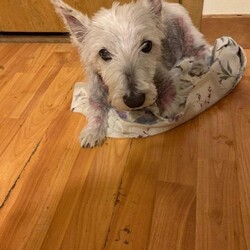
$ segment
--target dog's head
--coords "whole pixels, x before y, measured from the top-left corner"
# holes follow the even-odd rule
[[[97,74],[100,81],[109,87],[109,100],[112,106],[120,110],[128,110],[140,108],[148,106],[154,103],[157,96],[157,91],[153,81],[157,65],[161,57],[161,42],[163,35],[160,19],[162,4],[162,0],[139,0],[139,2],[122,5],[114,3],[111,9],[102,9],[98,12],[90,19],[85,15],[75,10],[60,0],[52,0],[58,12],[63,18],[66,25],[70,30],[73,41],[78,47],[85,66],[88,73]]]

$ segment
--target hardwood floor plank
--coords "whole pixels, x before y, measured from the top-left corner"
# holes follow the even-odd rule
[[[36,95],[37,100],[37,93],[42,84],[44,90],[44,82],[48,77],[52,82],[53,79],[49,78],[52,75],[57,76],[53,72],[57,74],[63,65],[66,66],[66,64],[70,59],[74,59],[74,53],[69,54],[65,53],[53,52],[55,46],[51,46],[50,50],[42,50],[46,56],[44,56],[39,52],[37,56],[40,59],[34,59],[35,62],[31,62],[30,69],[29,73],[17,73],[15,78],[6,86],[5,91],[3,89],[0,94],[0,115],[3,117],[13,118],[16,119],[20,117],[27,108],[32,99]],[[78,63],[78,67],[80,71],[80,64]],[[50,85],[46,84],[47,88]]]
[[[246,69],[244,73],[244,76],[250,76],[250,64],[249,63],[247,64]],[[246,55],[248,59],[248,63],[249,62],[250,58],[250,49],[246,50],[245,51]]]
[[[12,140],[15,135],[22,125],[23,123],[23,119],[14,119],[4,118],[0,118],[0,134],[1,138],[0,149],[0,157],[6,149],[9,144]]]
[[[1,249],[39,249],[42,243],[53,218],[62,195],[65,190],[65,186],[72,171],[72,167],[78,154],[81,149],[76,139],[82,127],[82,120],[79,116],[73,115],[66,107],[54,121],[44,136],[32,159],[27,165],[9,199],[4,205],[1,210],[0,217],[0,235]],[[70,103],[71,95],[67,102]]]
[[[118,140],[109,140],[103,147],[92,149],[92,150],[96,151],[95,160],[91,164],[89,172],[85,183],[81,187],[80,194],[72,215],[66,232],[65,232],[63,240],[59,249],[78,249],[95,250],[103,249],[106,239],[116,200],[119,191],[119,187],[124,169],[130,149],[131,139]]]
[[[7,44],[0,44],[0,54],[2,51],[6,51]]]
[[[96,150],[79,149],[79,152],[75,161],[72,165],[72,169],[69,176],[64,188],[61,198],[58,205],[56,209],[52,220],[47,231],[41,246],[40,249],[60,249],[62,242],[71,220],[73,213],[82,194],[86,179],[91,166],[92,166],[97,156],[95,155],[100,151]]]
[[[242,214],[239,208],[240,207],[238,181],[237,178],[238,173],[236,169],[238,166],[236,152],[236,144],[234,128],[234,124],[233,109],[235,101],[235,92],[242,88],[242,81],[235,91],[218,103],[213,107],[199,116],[200,123],[198,135],[199,139],[198,158],[199,156],[197,183],[197,204],[196,249],[246,249],[246,239],[244,236],[244,231],[242,225]]]
[[[249,31],[248,33],[250,22],[250,16],[248,15],[244,15],[240,16],[236,15],[209,15],[207,16],[203,16],[202,20],[201,29],[207,40],[213,44],[215,40],[216,39],[222,36],[229,36],[236,40],[237,44],[238,43],[245,48],[250,48],[249,37],[250,39]]]
[[[13,45],[9,47],[11,48],[6,49],[7,54],[5,55],[7,56],[2,59],[1,57],[1,63],[4,69],[1,74],[0,77],[0,81],[3,82],[7,81],[13,77],[16,73],[29,72],[29,63],[33,58],[34,60],[35,54],[36,52],[39,47],[39,44],[22,44],[20,45]],[[2,85],[1,88],[5,85]]]
[[[0,94],[2,99],[10,90],[14,85],[15,79],[22,74],[22,70],[19,69],[25,65],[26,59],[30,57],[29,53],[27,53],[27,49],[29,49],[29,47],[25,44],[20,44],[16,46],[11,44],[5,44],[7,45],[0,44],[0,46],[5,46],[5,50],[1,53],[0,65],[1,63],[0,80],[1,81],[0,88]],[[31,55],[35,50],[36,52],[36,48],[33,44],[33,48],[30,48],[31,50]]]
[[[69,92],[77,78],[79,74],[79,68],[63,67],[49,87],[39,103],[35,108],[11,142],[6,150],[0,159],[0,163],[1,167],[0,172],[0,182],[3,183],[0,193],[0,204],[2,204],[7,194],[17,177],[29,158],[32,152],[41,139],[45,131],[62,105],[65,105],[65,97]]]
[[[19,73],[14,75],[17,77],[14,77],[12,82],[7,85],[11,88],[2,90],[0,94],[0,116],[3,117],[8,118],[17,119],[20,117],[20,113],[22,113],[24,109],[25,110],[27,103],[32,97],[32,95],[30,98],[30,94],[32,90],[32,89],[40,87],[35,84],[34,84],[33,80],[36,75],[35,73],[28,73],[30,74],[24,73]]]
[[[17,46],[10,44],[4,44],[0,43],[0,51],[1,55],[0,62],[0,82],[1,80],[0,90],[1,92],[1,89],[4,85],[4,80],[3,82],[5,76],[11,77],[6,73],[5,68],[6,70],[6,64],[7,64],[14,59],[13,58],[24,45],[25,44],[18,44]]]
[[[176,128],[163,134],[164,138],[164,153],[161,158],[161,163],[159,169],[159,180],[167,182],[177,183],[185,185],[196,186],[197,176],[197,161],[198,143],[197,128],[199,125],[199,119],[195,118],[187,123]]]
[[[19,57],[20,57],[23,59],[25,72],[26,72],[26,68],[27,70],[28,68],[29,72],[36,72],[44,66],[44,64],[54,51],[56,47],[56,44],[43,44],[35,43],[34,46],[31,42],[30,45],[28,42],[27,47],[32,51],[29,51],[29,56],[24,56],[28,53],[26,53],[26,47],[22,54],[20,53]],[[64,52],[65,54],[67,53],[65,52]]]
[[[11,60],[13,62],[14,57],[18,52],[20,50],[24,47],[25,44],[22,43],[18,44],[0,43],[1,53],[0,64],[3,66],[8,62]]]
[[[120,186],[115,208],[108,235],[105,249],[147,249],[151,224],[156,188],[158,177],[158,172],[164,152],[164,138],[161,134],[147,139],[134,140],[131,149]]]
[[[241,211],[242,209],[242,218],[244,227],[244,231],[248,249],[250,249],[250,240],[249,236],[250,232],[250,152],[250,111],[249,107],[250,99],[250,77],[244,77],[241,83],[238,88],[236,93],[234,93],[234,97],[233,120],[234,129],[236,141],[236,151],[238,171],[239,192]]]
[[[25,118],[28,117],[33,110],[39,103],[41,99],[44,95],[49,87],[56,77],[60,72],[62,68],[66,66],[73,67],[79,70],[77,80],[83,79],[85,77],[82,73],[81,67],[79,62],[75,63],[70,63],[70,60],[68,55],[63,53],[59,53],[55,51],[51,55],[44,63],[43,67],[39,70],[36,76],[35,80],[36,84],[40,86],[35,93],[32,98],[28,103],[26,107],[21,115],[21,118]],[[71,56],[72,61],[75,57],[75,53],[74,51],[72,56],[71,54]],[[68,84],[70,84],[73,88],[74,82],[70,81],[69,81]]]
[[[192,187],[178,184],[159,182],[157,186],[157,191],[154,211],[152,221],[152,228],[150,234],[149,250],[161,250],[165,249],[182,250],[193,250],[195,246],[195,224],[196,220],[195,213],[196,198],[195,189]]]
[[[196,250],[219,249],[223,250],[240,249],[248,249],[246,243],[246,238],[244,235],[242,212],[240,208],[239,189],[239,185],[237,176],[238,172],[236,161],[227,161],[227,160],[200,158],[198,162],[198,172],[197,195],[197,202],[196,211],[197,215],[196,228]]]
[[[204,158],[208,158],[218,160],[224,160],[235,161],[235,144],[233,128],[233,120],[231,110],[233,99],[232,95],[229,95],[208,110],[203,113],[199,115],[199,119],[200,125],[198,131],[198,157]]]
[[[0,146],[0,156],[7,147],[22,126],[24,122],[34,109],[39,103],[42,97],[58,73],[66,62],[69,61],[68,56],[66,56],[62,53],[53,52],[48,58],[48,59],[41,64],[41,69],[37,71],[36,75],[31,81],[31,83],[29,83],[25,73],[20,73],[19,75],[24,78],[24,86],[20,87],[21,83],[17,82],[13,85],[13,89],[20,92],[10,95],[7,97],[2,96],[5,101],[0,103],[3,104],[4,102],[7,107],[6,109],[0,108],[0,113],[2,117],[7,115],[7,117],[2,119],[0,126],[0,133],[2,140]],[[25,92],[20,97],[19,93]],[[8,84],[12,85],[11,81],[9,81]],[[16,117],[14,119],[8,117]],[[79,64],[78,66],[80,71]],[[0,95],[2,95],[1,91]]]
[[[250,249],[250,152],[250,85],[250,67],[249,63],[240,83],[231,94],[194,119],[166,133],[145,139],[110,139],[101,147],[90,149],[81,149],[78,140],[79,133],[87,120],[81,115],[70,112],[70,104],[72,97],[72,88],[75,82],[84,78],[76,49],[69,44],[0,44],[0,139],[0,249],[13,250],[56,249],[113,250],[128,249],[133,250],[148,249],[157,250],[180,249],[213,250]],[[245,50],[249,60],[250,50]]]

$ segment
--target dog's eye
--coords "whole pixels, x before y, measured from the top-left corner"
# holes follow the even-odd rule
[[[101,49],[99,52],[100,57],[105,61],[109,61],[113,58],[112,57],[110,53],[107,49]]]
[[[141,51],[145,53],[149,53],[151,51],[152,47],[152,41],[147,41],[143,42]]]

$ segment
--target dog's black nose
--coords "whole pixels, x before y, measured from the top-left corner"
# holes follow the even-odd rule
[[[123,98],[124,103],[130,108],[137,108],[143,105],[145,101],[145,94],[143,93],[132,93],[129,95],[125,95]]]

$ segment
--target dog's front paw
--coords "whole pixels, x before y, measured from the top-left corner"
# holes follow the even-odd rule
[[[209,67],[205,62],[201,62],[197,61],[198,62],[194,62],[188,74],[191,76],[201,76],[208,72],[209,68]]]
[[[204,60],[198,60],[194,57],[188,57],[183,59],[181,59],[183,60],[172,69],[172,73],[176,76],[180,75],[185,75],[187,74],[191,76],[201,76],[208,72],[209,68],[209,63]]]
[[[160,115],[165,118],[167,118],[173,120],[177,116],[184,110],[188,94],[189,93],[191,88],[192,88],[192,84],[188,81],[182,82],[177,75],[173,75],[171,80],[175,83],[170,83],[161,94],[158,99],[157,103],[160,111]]]
[[[88,148],[93,148],[93,147],[102,145],[103,143],[106,139],[106,130],[98,126],[99,127],[94,127],[88,126],[87,128],[83,129],[81,133],[80,134],[80,143],[81,147]]]

